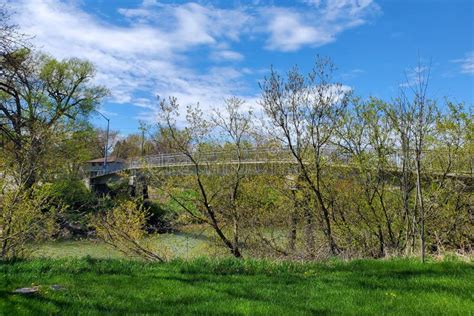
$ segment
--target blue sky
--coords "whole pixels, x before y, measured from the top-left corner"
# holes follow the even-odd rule
[[[429,95],[440,100],[446,97],[456,101],[465,101],[470,108],[474,102],[474,0],[346,0],[242,1],[219,1],[101,0],[7,0],[17,13],[14,18],[24,31],[35,36],[34,40],[41,49],[59,58],[78,57],[91,60],[97,67],[96,82],[110,88],[111,95],[102,106],[102,111],[111,118],[111,127],[125,134],[136,132],[139,119],[153,122],[157,110],[155,96],[177,96],[183,105],[198,102],[206,109],[218,108],[226,97],[237,96],[246,99],[248,106],[256,107],[259,95],[258,81],[268,72],[270,65],[283,72],[296,64],[304,71],[309,70],[317,54],[330,56],[338,68],[336,79],[363,97],[372,95],[388,99],[395,97],[400,86],[417,62],[419,55],[424,61],[432,60],[432,74]],[[104,126],[99,116],[93,121],[99,126]]]

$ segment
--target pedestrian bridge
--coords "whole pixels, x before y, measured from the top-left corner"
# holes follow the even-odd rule
[[[290,148],[280,147],[265,147],[263,148],[252,148],[242,149],[238,154],[235,149],[215,151],[201,151],[188,155],[180,153],[165,153],[157,155],[132,158],[120,164],[115,164],[105,168],[101,166],[89,170],[90,174],[89,178],[92,182],[104,180],[125,172],[130,173],[135,173],[149,169],[156,170],[165,175],[187,175],[195,173],[195,167],[199,166],[202,173],[220,174],[234,173],[237,167],[242,171],[248,173],[293,173],[298,171],[298,163],[292,154]],[[472,179],[472,167],[474,163],[474,158],[465,166],[465,170],[447,173],[439,166],[439,162],[434,157],[432,161],[428,160],[423,163],[425,174],[464,178]],[[326,147],[320,150],[325,163],[335,167],[357,169],[356,164],[350,162],[350,156],[339,151],[334,147]],[[388,156],[386,169],[396,173],[401,171],[402,161],[400,152],[394,152]],[[310,163],[312,159],[309,153],[305,162]],[[437,157],[433,154],[428,156]]]

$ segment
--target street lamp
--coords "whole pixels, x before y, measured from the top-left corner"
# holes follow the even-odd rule
[[[104,168],[104,173],[108,172],[107,171],[107,163],[108,151],[108,147],[109,131],[110,119],[107,117],[102,113],[98,111],[95,112],[99,113],[105,120],[107,120],[106,140],[106,141],[104,149],[104,160],[103,164]]]

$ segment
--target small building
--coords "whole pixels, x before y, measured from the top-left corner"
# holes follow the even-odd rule
[[[93,177],[102,174],[117,171],[125,168],[126,160],[122,159],[112,156],[107,157],[106,167],[104,164],[104,158],[99,158],[87,161],[85,169],[86,172],[89,177]]]

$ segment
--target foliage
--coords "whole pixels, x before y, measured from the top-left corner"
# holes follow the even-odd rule
[[[57,227],[56,222],[57,208],[48,204],[48,196],[34,189],[26,190],[15,189],[6,191],[0,197],[0,242],[1,246],[0,259],[3,260],[26,257],[31,254],[32,249],[27,244],[34,241],[36,242],[50,238],[56,231]]]
[[[176,152],[184,155],[191,165],[193,172],[183,181],[181,186],[175,187],[172,182],[167,182],[165,193],[185,211],[193,219],[205,224],[212,228],[224,246],[237,258],[242,257],[241,246],[242,210],[240,204],[241,183],[244,177],[243,158],[243,151],[247,140],[251,140],[251,112],[242,111],[243,101],[237,98],[226,99],[224,111],[215,110],[210,119],[206,119],[199,105],[187,107],[186,124],[183,129],[179,130],[176,123],[179,115],[180,106],[176,98],[171,97],[167,100],[161,100],[159,104],[161,110],[158,120],[158,125],[165,142]],[[205,162],[211,150],[220,149],[212,158],[217,165],[225,159],[230,157],[235,163],[227,168],[229,172],[222,176],[216,181],[215,177],[205,174],[213,168],[212,172],[220,172]],[[213,136],[217,130],[226,141],[222,147],[217,141],[214,145]],[[183,199],[184,195],[175,196],[175,191],[193,192],[191,199]],[[155,175],[155,182],[165,182],[158,171]],[[231,229],[223,230],[228,225]]]
[[[81,179],[85,177],[84,166],[86,161],[103,156],[104,147],[105,141],[101,143],[102,132],[92,127],[90,122],[82,121],[71,122],[66,126],[62,130],[56,137],[52,146],[48,149],[48,154],[44,159],[43,165],[47,171],[42,177],[47,181],[55,181],[58,177],[61,178]]]
[[[94,212],[100,201],[95,197],[93,193],[88,190],[83,181],[72,178],[64,178],[62,179],[56,179],[51,183],[46,183],[38,187],[38,191],[43,195],[48,197],[46,202],[49,206],[54,207],[59,210],[57,221],[60,229],[56,237],[65,239],[73,237],[76,238],[81,237],[85,237],[89,232],[86,214]]]
[[[92,192],[88,190],[83,181],[76,179],[66,178],[64,179],[57,179],[52,183],[48,183],[43,185],[38,189],[44,192],[50,199],[50,203],[67,208],[77,212],[86,211],[91,211],[94,206],[96,199]]]
[[[184,116],[177,98],[159,99],[159,114],[156,131],[141,121],[139,132],[122,138],[116,130],[110,132],[94,128],[88,120],[108,92],[105,88],[94,84],[95,68],[89,61],[72,58],[59,60],[37,51],[10,21],[6,6],[0,5],[0,179],[1,229],[4,259],[26,254],[24,244],[49,234],[55,212],[68,208],[57,220],[85,222],[84,212],[101,209],[99,216],[90,215],[100,237],[123,252],[156,260],[163,260],[141,242],[147,233],[163,229],[170,217],[177,216],[176,224],[203,224],[212,231],[223,248],[237,258],[244,256],[315,259],[336,256],[346,258],[391,256],[420,254],[425,261],[425,251],[433,255],[447,251],[471,253],[474,242],[473,201],[472,196],[474,129],[472,110],[447,100],[444,106],[437,100],[431,100],[428,94],[429,68],[419,64],[415,71],[416,80],[402,85],[398,97],[388,101],[371,97],[364,101],[332,78],[335,67],[329,58],[318,57],[313,69],[305,75],[296,66],[283,76],[273,70],[261,83],[260,114],[264,117],[259,121],[240,99],[233,97],[225,100],[221,108],[206,114],[199,105],[188,105]],[[126,173],[120,182],[110,179],[105,197],[95,198],[79,180],[85,177],[83,162],[103,155],[104,151],[123,158],[161,153],[171,153],[167,160],[180,159],[188,165],[152,170],[149,175],[136,175],[135,187],[131,189]],[[159,191],[158,201],[148,200],[148,185],[155,185]],[[145,200],[137,203],[127,200],[140,192]],[[259,149],[270,155],[258,160]],[[258,159],[254,164],[248,162],[249,156]]]
[[[2,53],[0,60],[2,70],[0,76],[0,129],[2,137],[7,141],[5,153],[10,159],[10,168],[16,171],[15,177],[18,184],[25,185],[32,187],[40,178],[39,170],[49,165],[43,163],[49,159],[48,154],[53,152],[52,147],[74,130],[77,122],[85,119],[98,105],[107,92],[104,87],[93,85],[91,82],[95,74],[94,66],[90,62],[74,58],[59,60],[45,54],[39,54],[25,48]]]
[[[472,215],[472,125],[472,114],[461,105],[447,101],[443,115],[438,115],[442,109],[439,104],[426,97],[426,82],[409,98],[407,93],[389,102],[374,97],[364,100],[348,93],[338,84],[331,81],[332,64],[327,59],[320,59],[310,74],[305,76],[295,68],[284,78],[273,71],[262,85],[262,104],[265,115],[264,125],[269,123],[267,134],[248,123],[248,118],[233,110],[239,107],[238,99],[218,114],[207,119],[198,107],[189,106],[185,125],[179,129],[176,124],[180,108],[177,99],[162,100],[159,128],[171,151],[183,154],[190,165],[183,175],[169,176],[167,168],[155,173],[155,183],[161,193],[160,199],[180,210],[180,223],[204,223],[212,227],[224,246],[239,255],[243,251],[257,257],[321,258],[338,255],[344,258],[400,256],[427,252],[434,255],[447,251],[470,253],[474,241]],[[286,154],[277,163],[258,161],[258,166],[244,166],[242,153],[249,148],[258,151],[261,143],[271,144],[277,151],[287,147]],[[261,159],[279,159],[270,152]],[[246,173],[246,167],[260,171]]]
[[[348,102],[348,93],[339,82],[333,82],[333,74],[335,67],[330,59],[318,56],[313,69],[306,75],[302,74],[296,66],[288,72],[284,79],[274,69],[261,85],[262,95],[261,100],[262,107],[269,122],[269,129],[282,144],[288,147],[297,163],[299,182],[303,182],[315,201],[312,206],[307,208],[305,216],[308,223],[307,238],[308,257],[315,257],[315,249],[313,227],[317,215],[321,220],[321,229],[327,240],[327,247],[332,255],[338,255],[341,251],[334,237],[331,218],[334,211],[331,207],[331,198],[325,188],[329,186],[327,175],[327,167],[326,158],[323,154],[328,148],[340,121],[346,110]]]
[[[143,201],[143,207],[148,210],[149,215],[147,219],[147,223],[149,228],[148,231],[153,232],[163,233],[167,232],[172,231],[171,223],[174,219],[176,217],[176,213],[171,211],[166,205],[148,200]]]
[[[125,201],[119,203],[112,209],[97,215],[91,216],[91,225],[95,228],[98,239],[99,238],[119,251],[129,256],[137,256],[152,261],[165,261],[162,257],[152,251],[148,245],[143,240],[146,234],[146,228],[148,213],[146,209],[141,205],[137,205],[136,201]]]
[[[118,140],[113,149],[112,156],[118,157],[124,159],[143,156],[148,155],[158,154],[159,144],[148,137],[150,136],[146,134],[144,129],[141,134],[131,134],[124,138],[120,140]]]

